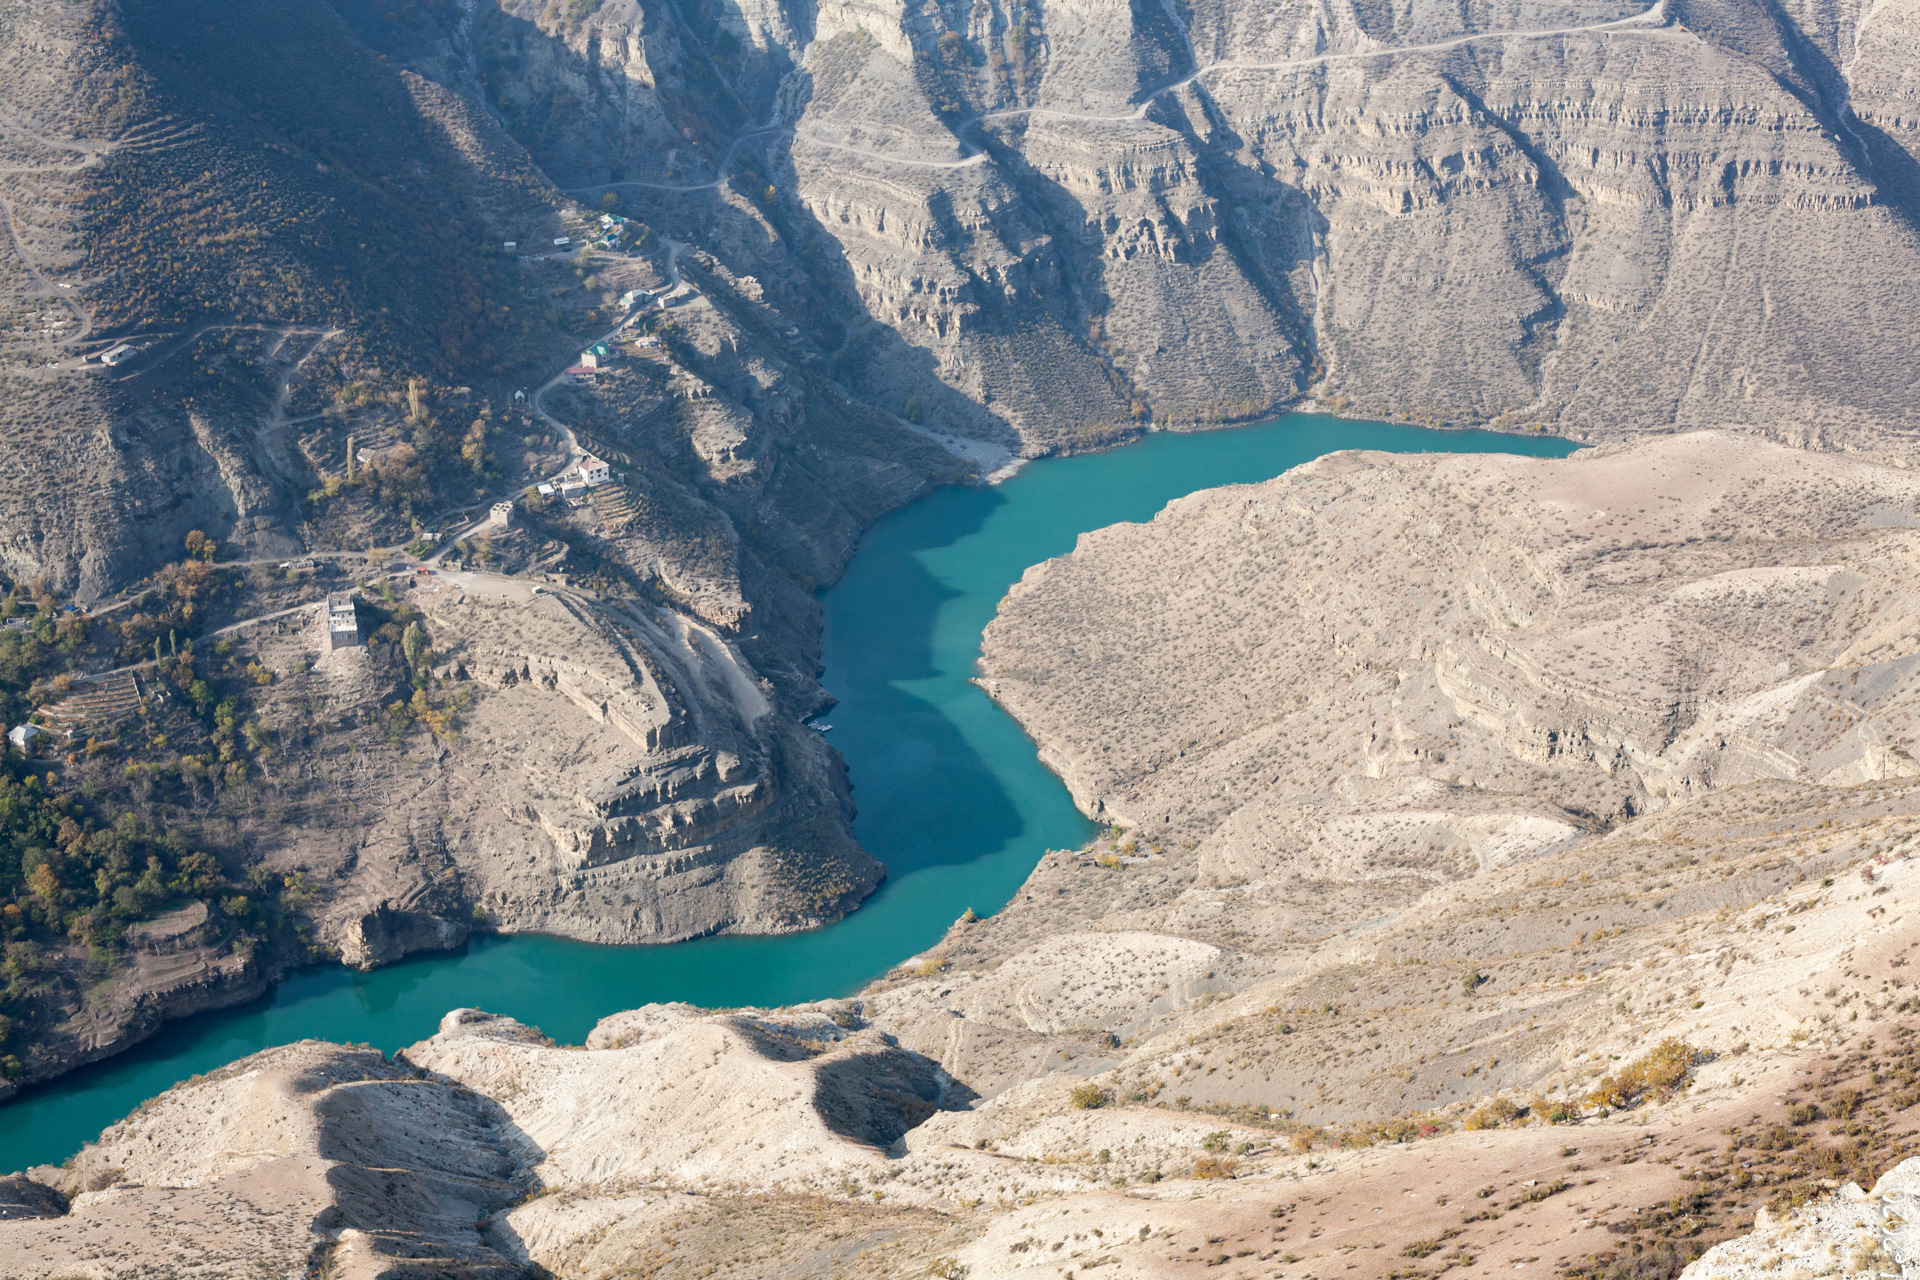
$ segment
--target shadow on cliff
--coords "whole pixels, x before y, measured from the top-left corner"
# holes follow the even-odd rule
[[[529,1173],[546,1155],[496,1101],[447,1081],[415,1078],[403,1059],[371,1069],[363,1080],[337,1080],[331,1071],[310,1072],[292,1083],[298,1091],[328,1090],[315,1106],[319,1156],[334,1163],[324,1174],[335,1201],[314,1220],[315,1232],[337,1239],[344,1230],[364,1233],[354,1246],[390,1264],[381,1274],[405,1276],[520,1277],[526,1272],[488,1237],[496,1231],[511,1235],[511,1229],[488,1220],[520,1200],[535,1184]]]
[[[979,1095],[962,1083],[948,1080],[932,1060],[909,1050],[897,1048],[828,1059],[816,1066],[813,1106],[829,1129],[843,1138],[877,1147],[893,1156],[904,1155],[904,1149],[896,1147],[904,1135],[941,1111],[967,1110]]]

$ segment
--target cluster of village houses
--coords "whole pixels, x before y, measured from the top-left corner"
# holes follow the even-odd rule
[[[571,236],[561,236],[553,239],[548,253],[539,256],[563,256],[587,250],[590,246],[615,251],[624,248],[632,226],[629,219],[616,214],[604,213],[597,217],[597,231],[591,231],[577,240]],[[502,248],[505,253],[518,254],[518,241],[504,241]],[[575,213],[574,218],[585,223],[589,216]]]

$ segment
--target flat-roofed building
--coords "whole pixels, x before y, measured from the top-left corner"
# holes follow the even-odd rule
[[[354,598],[346,592],[330,594],[327,603],[327,622],[328,646],[330,650],[357,646],[362,642]]]

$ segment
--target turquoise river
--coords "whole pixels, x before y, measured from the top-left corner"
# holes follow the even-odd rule
[[[579,1042],[603,1015],[651,1001],[683,1000],[706,1006],[778,1005],[846,994],[937,940],[964,909],[991,914],[1009,900],[1046,849],[1080,846],[1093,832],[1018,726],[970,682],[982,632],[1002,595],[1030,564],[1071,551],[1079,534],[1118,521],[1145,521],[1171,500],[1206,487],[1264,480],[1335,449],[1565,455],[1576,446],[1556,438],[1421,429],[1297,414],[1257,426],[1193,434],[1157,433],[1115,451],[1038,461],[993,488],[944,488],[884,518],[869,530],[842,580],[823,594],[825,683],[840,702],[825,718],[854,780],[858,838],[890,871],[885,885],[849,918],[815,931],[776,937],[719,937],[659,947],[602,947],[542,936],[477,938],[461,952],[417,958],[365,975],[326,965],[300,970],[255,1004],[183,1019],[129,1051],[0,1105],[0,1172],[63,1159],[140,1102],[177,1082],[263,1048],[309,1037],[370,1043],[390,1052],[431,1034],[445,1010],[474,1005],[522,1019],[564,1042]]]

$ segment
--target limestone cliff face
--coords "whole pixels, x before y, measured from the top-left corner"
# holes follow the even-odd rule
[[[377,63],[329,9],[263,25],[249,67],[282,89],[330,58],[348,91],[302,121],[240,119],[205,97],[213,63],[174,53],[157,10],[130,8],[123,41],[88,43],[82,5],[22,11],[3,52],[20,90],[4,173],[13,247],[6,297],[15,364],[41,370],[119,335],[160,342],[180,378],[87,379],[40,373],[62,408],[58,430],[17,404],[21,492],[45,490],[43,457],[64,477],[51,500],[2,511],[8,569],[97,592],[126,580],[193,526],[273,556],[291,548],[300,514],[286,497],[318,482],[274,442],[286,419],[254,369],[224,380],[199,328],[331,339],[342,380],[431,365],[456,380],[494,376],[512,326],[447,335],[454,298],[491,269],[418,234],[452,226],[482,242],[532,236],[564,194],[621,206],[757,286],[796,332],[751,333],[744,358],[780,356],[882,416],[1028,453],[1110,442],[1149,423],[1190,424],[1262,414],[1307,398],[1367,416],[1542,426],[1594,440],[1671,427],[1734,427],[1799,444],[1906,449],[1920,336],[1910,292],[1920,261],[1920,27],[1910,0],[1772,7],[1750,0],[1589,1],[1560,7],[1257,3],[760,3],[693,10],[626,0],[588,7],[489,0],[405,27]],[[201,210],[201,188],[276,192],[220,226],[140,222],[114,193],[168,189],[170,209]],[[389,183],[392,204],[362,218],[352,245],[301,241],[298,228]],[[303,153],[315,130],[369,138],[364,183],[340,187],[339,162]],[[337,273],[338,256],[391,243],[408,272]],[[360,282],[407,285],[407,297],[349,296]],[[371,132],[362,111],[376,102],[395,125]],[[186,264],[169,276],[163,247],[178,240]],[[81,91],[118,77],[140,93]]]
[[[733,252],[800,268],[854,311],[833,371],[880,406],[969,435],[1015,434],[1033,450],[1098,441],[1149,419],[1175,423],[1254,415],[1310,394],[1357,412],[1438,422],[1519,421],[1598,440],[1653,427],[1736,426],[1795,442],[1898,448],[1916,425],[1910,392],[1920,333],[1905,294],[1920,252],[1915,21],[1909,4],[1775,10],[1735,0],[1673,0],[1648,8],[1606,0],[1539,13],[1508,2],[1482,8],[1201,4],[1181,8],[1082,1],[1017,7],[827,3],[780,19],[757,10],[726,38],[713,116],[736,119],[758,182],[771,177],[781,243]],[[660,159],[612,189],[649,215],[730,217],[711,197],[670,192]],[[719,138],[663,161],[680,179],[724,161]],[[650,126],[638,111],[618,139],[585,146],[609,157]],[[684,76],[671,93],[705,92]]]

